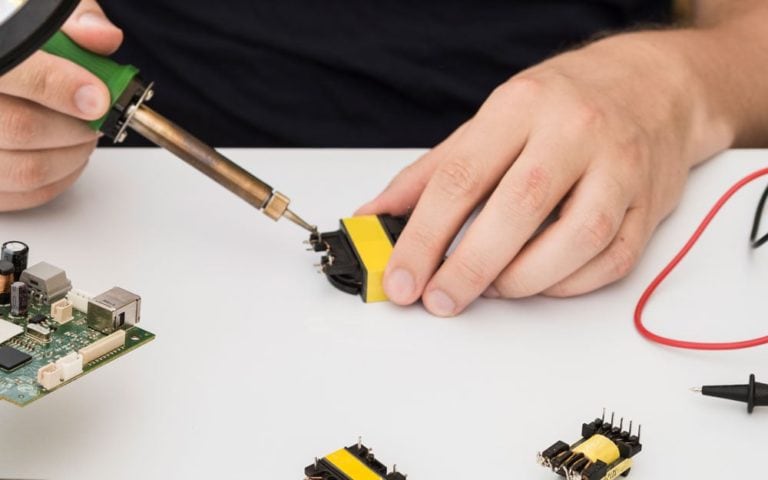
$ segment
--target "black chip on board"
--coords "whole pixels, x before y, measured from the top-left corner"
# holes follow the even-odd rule
[[[38,313],[33,316],[29,319],[29,323],[38,324],[46,320],[47,317],[43,314]]]
[[[31,360],[32,356],[8,346],[0,346],[0,369],[7,371],[11,371]]]

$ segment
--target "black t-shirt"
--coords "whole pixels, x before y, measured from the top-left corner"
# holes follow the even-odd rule
[[[493,88],[517,72],[602,31],[623,29],[641,23],[657,23],[669,20],[671,0],[425,0],[419,1],[395,0],[219,0],[101,0],[109,17],[125,31],[125,44],[115,57],[140,68],[145,79],[155,81],[157,94],[150,105],[206,141],[216,146],[425,147],[434,145],[472,115]]]

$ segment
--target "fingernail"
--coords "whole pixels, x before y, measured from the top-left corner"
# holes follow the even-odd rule
[[[442,290],[434,290],[425,294],[424,302],[430,311],[436,315],[445,317],[454,315],[456,307],[456,305],[452,298]]]
[[[95,117],[103,113],[106,107],[103,103],[102,94],[99,88],[92,85],[85,85],[77,90],[74,97],[74,100],[77,107],[83,114],[91,117]]]
[[[484,296],[483,297],[495,299],[496,298],[500,298],[501,295],[499,291],[492,285],[491,284],[485,291],[482,295]]]
[[[400,268],[397,268],[389,273],[386,278],[384,284],[384,288],[387,295],[393,302],[406,302],[410,300],[415,288],[415,282],[411,273],[404,269]]]
[[[83,26],[89,28],[93,27],[102,28],[115,28],[104,16],[93,12],[86,12],[81,15],[78,19],[78,23]]]

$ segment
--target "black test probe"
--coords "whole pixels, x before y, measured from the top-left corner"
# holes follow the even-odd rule
[[[703,395],[747,403],[747,412],[752,413],[755,406],[768,406],[768,384],[759,383],[755,381],[755,375],[751,373],[748,384],[735,385],[704,386],[700,388],[694,388],[690,390]]]

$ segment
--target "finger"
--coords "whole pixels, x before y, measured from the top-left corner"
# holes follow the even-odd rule
[[[48,109],[30,101],[18,98],[0,95],[0,150],[39,150],[78,145],[95,140],[100,135],[88,127],[83,121]]]
[[[118,49],[123,40],[123,31],[109,21],[101,8],[95,0],[81,0],[79,5],[61,29],[79,45],[88,50],[103,55],[110,55]]]
[[[14,69],[0,77],[0,93],[29,100],[44,106],[52,110],[86,120],[94,120],[104,116],[110,104],[110,94],[103,82],[83,68],[68,60],[40,51],[31,56]]]
[[[85,167],[81,167],[78,171],[74,172],[63,179],[51,184],[30,192],[20,193],[4,193],[0,192],[0,212],[4,212],[28,209],[40,206],[51,201],[60,195],[65,191],[75,182],[82,172]]]
[[[602,252],[612,241],[621,225],[630,202],[630,194],[621,184],[609,177],[593,173],[582,178],[562,210],[560,218],[524,248],[500,274],[493,283],[496,294],[506,298],[520,298],[535,295],[563,280]]]
[[[368,215],[386,213],[394,215],[403,215],[412,209],[421,195],[429,178],[438,164],[438,156],[434,150],[425,154],[413,163],[409,165],[399,172],[381,194],[355,211],[354,215]]]
[[[584,266],[568,277],[555,285],[544,291],[544,295],[556,297],[568,297],[584,294],[602,287],[623,278],[631,272],[653,233],[654,226],[649,226],[647,210],[640,208],[632,208],[627,213],[622,225],[612,243],[600,254]]]
[[[411,216],[392,253],[384,279],[384,289],[392,301],[399,304],[411,304],[419,298],[427,282],[441,261],[452,240],[472,211],[475,205],[483,199],[493,187],[496,180],[511,163],[517,154],[518,146],[496,143],[500,151],[494,152],[481,148],[471,153],[470,145],[477,144],[476,139],[471,139],[445,154],[431,176]],[[501,150],[508,146],[507,153]]]
[[[0,151],[0,192],[7,193],[19,193],[35,191],[52,184],[57,183],[83,167],[96,146],[96,142],[90,142],[85,144],[54,150],[18,151]]]
[[[439,264],[452,240],[477,204],[486,197],[522,150],[528,134],[528,120],[526,115],[519,114],[516,105],[529,101],[524,97],[520,100],[517,90],[500,88],[492,94],[474,118],[458,136],[452,146],[442,154],[437,167],[431,177],[393,251],[384,276],[383,287],[390,300],[398,304],[411,304],[420,298],[424,288]]]
[[[440,316],[456,315],[481,294],[511,261],[562,199],[572,188],[582,174],[588,159],[585,142],[573,144],[558,141],[558,131],[550,134],[540,134],[532,139],[516,162],[505,175],[453,253],[446,260],[427,287],[423,299],[425,307],[431,312]]]
[[[459,135],[466,127],[464,123],[445,140],[411,164],[404,168],[376,198],[356,210],[355,215],[365,215],[387,213],[394,215],[402,215],[412,210],[422,193],[440,160],[455,142]]]

